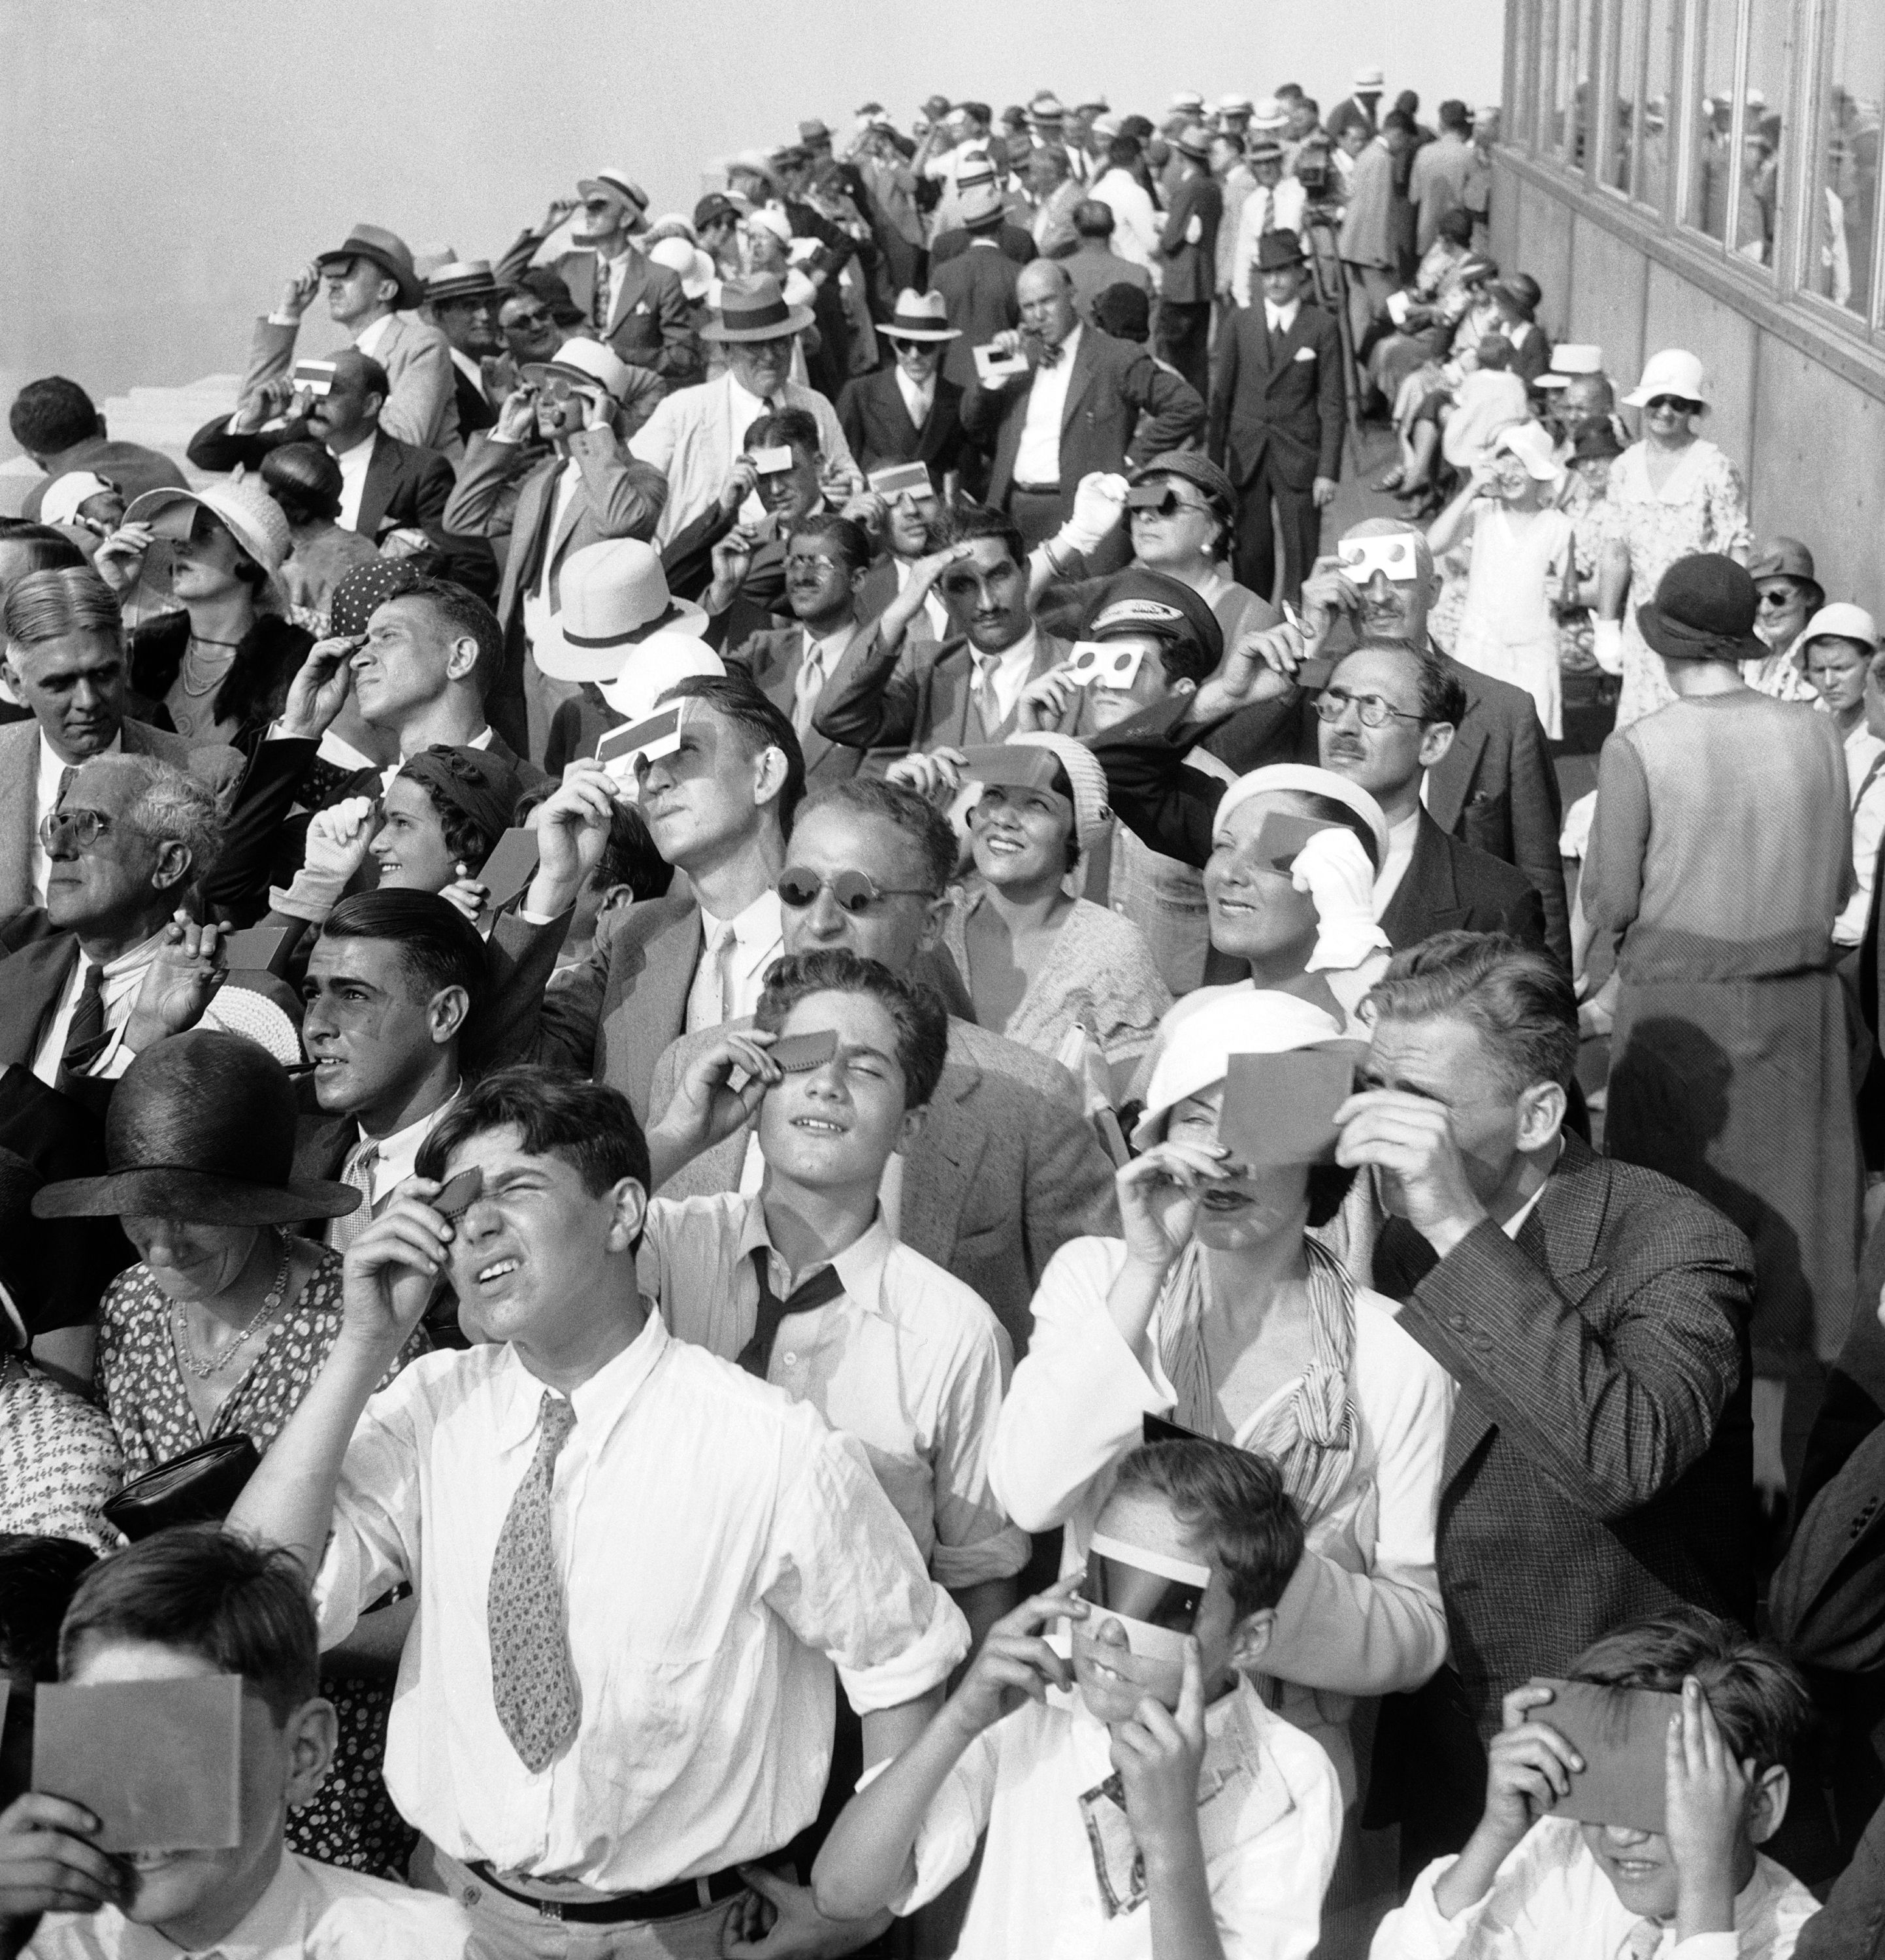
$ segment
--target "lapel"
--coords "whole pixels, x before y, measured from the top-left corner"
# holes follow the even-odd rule
[[[355,527],[358,534],[376,542],[381,522],[388,510],[401,476],[401,459],[394,439],[383,431],[378,433],[365,478]]]
[[[967,1052],[958,1022],[951,1021],[948,1056],[938,1094],[932,1099],[929,1117],[906,1163],[900,1211],[899,1238],[904,1243],[947,1269],[953,1255],[960,1214],[979,1171],[988,1135],[987,1128],[968,1104],[982,1083],[982,1071]]]
[[[692,898],[659,901],[667,915],[657,918],[643,937],[626,932],[630,943],[617,947],[610,962],[610,996],[603,1017],[604,1040],[619,1053],[610,1053],[597,1075],[624,1090],[645,1119],[654,1068],[664,1048],[684,1031],[687,999],[703,944],[702,915]],[[631,928],[635,907],[626,923]]]
[[[34,814],[37,805],[39,727],[36,720],[11,725],[0,746],[0,915],[31,905],[30,870]]]
[[[36,940],[9,956],[4,963],[5,987],[0,988],[0,1064],[14,1062],[30,1070],[49,1020],[80,956],[77,937],[69,933],[58,933]]]
[[[1089,326],[1082,331],[1063,404],[1061,425],[1063,442],[1086,391],[1093,383],[1100,358],[1094,345],[1099,329]]]
[[[552,536],[549,540],[549,562],[553,566],[571,538],[586,509],[579,474],[578,490],[572,495]],[[546,514],[553,514],[555,487],[559,484],[559,474],[552,474],[546,485]]]
[[[644,296],[648,283],[645,267],[638,262],[638,255],[632,250],[619,285],[611,297],[611,310],[605,336],[613,334],[622,320]]]
[[[1490,732],[1487,717],[1479,701],[1469,694],[1469,705],[1446,755],[1428,774],[1425,807],[1434,822],[1447,834],[1455,835],[1477,771],[1479,759],[1488,743]],[[1463,676],[1466,670],[1449,660],[1448,664]]]
[[[1396,950],[1410,946],[1438,931],[1457,926],[1462,909],[1444,834],[1424,809],[1417,819],[1415,842],[1406,871],[1379,922]]]
[[[1265,317],[1266,340],[1273,338],[1273,358],[1269,368],[1267,387],[1272,390],[1288,376],[1294,362],[1294,355],[1300,348],[1310,344],[1309,322],[1309,302],[1306,298],[1299,301],[1295,319],[1287,332],[1272,337],[1267,333],[1267,313]]]
[[[593,250],[582,250],[565,256],[559,267],[569,288],[572,302],[582,313],[584,332],[593,332],[590,322],[597,284],[598,258]]]

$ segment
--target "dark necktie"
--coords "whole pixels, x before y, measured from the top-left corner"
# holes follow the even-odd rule
[[[782,1301],[770,1285],[767,1246],[754,1248],[751,1255],[759,1289],[758,1316],[753,1335],[737,1358],[739,1367],[763,1380],[767,1377],[773,1348],[782,1320],[791,1314],[813,1311],[844,1293],[845,1287],[834,1264],[824,1267],[802,1283]]]
[[[1041,345],[1036,365],[1042,368],[1051,368],[1057,365],[1062,357],[1065,348],[1061,343],[1044,343]]]
[[[79,997],[69,1023],[60,1059],[61,1076],[78,1077],[85,1074],[105,1046],[108,1038],[103,996],[103,964],[88,960]]]
[[[54,806],[55,810],[62,807],[70,791],[78,771],[76,765],[66,765],[62,766]]]

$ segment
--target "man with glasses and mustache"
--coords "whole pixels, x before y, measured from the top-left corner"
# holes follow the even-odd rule
[[[649,259],[634,240],[645,228],[648,194],[622,170],[610,167],[578,182],[578,202],[572,207],[552,203],[546,229],[524,231],[495,269],[499,282],[511,283],[521,277],[549,234],[575,209],[574,250],[559,256],[553,264],[594,337],[609,346],[626,364],[649,369],[673,387],[684,387],[701,378],[703,363],[698,337],[677,275]]]

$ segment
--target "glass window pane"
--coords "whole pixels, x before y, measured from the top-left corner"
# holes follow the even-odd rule
[[[1511,84],[1506,94],[1505,118],[1511,140],[1530,143],[1534,138],[1533,96],[1536,72],[1536,50],[1538,18],[1543,0],[1523,0],[1517,11],[1517,33],[1509,72]]]
[[[1556,155],[1562,149],[1563,130],[1555,91],[1554,63],[1562,11],[1574,4],[1574,0],[1543,0],[1539,27],[1535,139],[1536,149],[1543,154]]]
[[[1642,0],[1622,0],[1614,46],[1610,54],[1615,107],[1610,150],[1600,164],[1600,179],[1604,183],[1627,192],[1635,180],[1634,152],[1636,123],[1636,102],[1643,56],[1642,40],[1645,26]]]
[[[1736,221],[1735,252],[1745,261],[1771,266],[1774,262],[1775,212],[1784,130],[1781,108],[1788,99],[1788,43],[1797,0],[1750,0],[1748,52],[1740,154],[1741,186]]]
[[[1817,128],[1805,287],[1861,317],[1866,313],[1873,274],[1878,202],[1882,90],[1885,90],[1885,10],[1874,0],[1833,0],[1828,10],[1824,62],[1816,93]]]
[[[1726,243],[1728,209],[1737,167],[1734,145],[1734,90],[1737,0],[1702,0],[1699,9],[1701,40],[1699,65],[1689,68],[1702,97],[1696,122],[1696,143],[1685,221],[1717,240]]]
[[[1643,0],[1646,21],[1640,78],[1632,75],[1640,134],[1636,139],[1634,179],[1629,187],[1633,197],[1661,211],[1667,210],[1672,182],[1670,147],[1674,137],[1671,106],[1673,97],[1678,14],[1677,0]]]
[[[1555,67],[1557,151],[1560,161],[1575,169],[1583,169],[1592,114],[1590,70],[1592,34],[1592,0],[1561,0]]]

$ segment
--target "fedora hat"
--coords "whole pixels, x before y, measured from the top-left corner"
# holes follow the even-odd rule
[[[578,180],[578,191],[583,196],[601,195],[629,207],[638,217],[645,213],[650,203],[648,192],[619,167],[609,167],[597,170],[594,175]]]
[[[1731,660],[1764,658],[1769,651],[1753,632],[1758,603],[1754,583],[1744,568],[1724,554],[1702,552],[1678,560],[1664,574],[1653,600],[1638,607],[1636,617],[1645,641],[1664,658]]]
[[[1187,125],[1178,132],[1174,140],[1176,148],[1182,154],[1196,161],[1208,161],[1211,152],[1212,132],[1202,124],[1193,123]]]
[[[1225,118],[1240,116],[1248,118],[1254,113],[1255,105],[1250,97],[1240,93],[1231,93],[1221,97],[1217,105],[1217,113]]]
[[[521,371],[524,379],[540,386],[548,379],[558,378],[602,387],[612,398],[619,401],[631,375],[629,368],[605,344],[589,336],[575,336],[562,343],[552,361],[525,364]]]
[[[1260,274],[1306,262],[1306,256],[1298,233],[1285,227],[1262,234],[1259,241],[1256,270]]]
[[[296,1180],[292,1175],[297,1111],[295,1090],[283,1066],[253,1042],[238,1035],[199,1029],[169,1039],[135,1060],[116,1087],[105,1122],[106,1175],[47,1184],[33,1198],[33,1214],[40,1218],[144,1214],[211,1224],[282,1224],[345,1214],[356,1208],[362,1195],[352,1185],[328,1180]]]
[[[1699,357],[1683,349],[1665,349],[1652,356],[1645,366],[1637,387],[1623,398],[1624,405],[1641,409],[1657,396],[1666,396],[1705,406],[1708,399],[1707,374]]]
[[[593,543],[571,555],[561,571],[556,631],[533,650],[537,664],[551,679],[572,682],[613,680],[621,672],[629,650],[658,633],[699,638],[711,623],[699,605],[671,597],[658,554],[645,542],[618,538]]]
[[[778,172],[773,158],[763,151],[750,149],[738,152],[719,161],[713,167],[722,175],[730,179],[736,173],[744,173],[758,177],[775,191],[779,187]]]
[[[497,298],[500,291],[488,260],[454,261],[440,266],[425,278],[425,298],[433,305],[477,299]]]
[[[821,144],[828,145],[833,141],[833,133],[821,118],[814,118],[798,123],[798,135],[801,144],[814,148]]]
[[[1384,87],[1384,72],[1379,66],[1358,68],[1355,75],[1353,86],[1357,93],[1381,92]]]
[[[700,328],[700,338],[709,341],[738,343],[769,341],[795,335],[813,322],[810,308],[787,304],[779,281],[768,273],[728,280],[721,286],[719,317]]]
[[[943,294],[933,291],[919,294],[907,287],[898,292],[893,319],[877,328],[878,333],[884,337],[922,342],[942,342],[960,337],[960,331],[948,326],[946,301]]]
[[[405,241],[387,229],[365,223],[356,223],[342,246],[319,255],[316,262],[321,268],[342,259],[365,257],[378,266],[399,284],[398,307],[409,310],[421,304],[425,292],[416,270],[412,254]]]
[[[1027,114],[1030,120],[1036,124],[1057,124],[1062,121],[1065,113],[1063,104],[1051,91],[1043,91],[1034,97],[1027,106]]]
[[[1005,208],[1001,193],[992,177],[961,187],[956,204],[961,224],[966,228],[977,228],[998,224],[1002,220]]]

